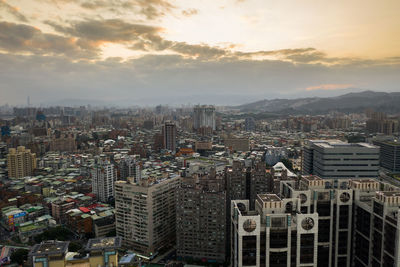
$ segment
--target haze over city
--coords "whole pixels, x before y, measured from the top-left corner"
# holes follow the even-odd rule
[[[400,77],[400,21],[398,17],[399,1],[389,0],[382,3],[374,0],[336,1],[274,1],[252,0],[197,1],[171,0],[98,0],[94,1],[80,0],[0,0],[0,104],[25,105],[28,95],[32,105],[92,104],[99,105],[140,105],[200,103],[231,105],[242,104],[262,99],[283,98],[293,98],[307,96],[330,96],[365,90],[392,92],[399,91]]]

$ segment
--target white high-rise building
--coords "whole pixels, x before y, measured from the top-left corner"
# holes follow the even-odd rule
[[[194,117],[193,126],[195,130],[202,128],[211,128],[213,131],[216,130],[216,121],[215,108],[214,106],[204,105],[198,105],[194,107]]]
[[[116,180],[116,171],[113,164],[107,163],[102,163],[93,167],[91,171],[92,183],[92,193],[96,195],[98,200],[102,202],[108,202],[109,198],[114,196],[114,184]]]
[[[176,191],[180,183],[180,176],[175,176],[158,180],[153,178],[141,179],[139,183],[135,183],[131,180],[125,181],[117,181],[115,184],[116,231],[118,236],[122,237],[124,246],[144,256],[149,257],[156,254],[161,248],[175,243],[176,225],[176,202],[175,197]]]

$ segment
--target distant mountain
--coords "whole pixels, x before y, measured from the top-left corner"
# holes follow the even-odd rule
[[[400,112],[400,92],[387,93],[385,92],[364,91],[362,92],[349,93],[335,97],[314,97],[291,99],[283,99],[263,100],[234,107],[244,112],[260,112],[286,114],[323,114],[331,111],[352,112],[361,112],[368,108],[369,108],[389,113],[395,113]]]

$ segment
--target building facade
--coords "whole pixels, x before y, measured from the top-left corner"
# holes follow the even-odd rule
[[[146,257],[150,257],[154,255],[162,248],[175,243],[176,217],[176,190],[180,183],[180,176],[173,176],[175,177],[166,178],[160,181],[151,180],[151,178],[143,179],[138,183],[132,183],[132,181],[116,181],[115,186],[116,231],[118,236],[122,236],[123,245]]]
[[[380,166],[391,172],[396,173],[400,173],[400,142],[396,141],[374,141],[373,143],[376,145],[380,147]]]
[[[107,163],[101,163],[91,168],[92,186],[92,193],[96,195],[98,200],[102,202],[106,202],[112,197],[114,197],[114,184],[116,180],[116,171],[113,164]]]
[[[400,266],[400,246],[399,242],[400,230],[399,210],[400,206],[400,188],[372,179],[322,179],[316,176],[304,176],[298,181],[282,181],[279,194],[259,194],[256,200],[255,209],[251,209],[248,200],[233,200],[231,204],[231,266],[326,266],[330,267],[371,266]]]
[[[202,128],[208,128],[215,132],[216,128],[216,122],[215,107],[213,106],[201,105],[202,106],[198,105],[194,107],[193,123],[193,127],[195,130],[199,130]]]
[[[171,151],[174,152],[176,151],[176,141],[177,129],[175,123],[171,122],[172,121],[168,121],[164,124],[162,132],[163,136],[163,148]]]
[[[182,183],[177,192],[176,205],[176,217],[177,257],[183,259],[197,260],[210,263],[217,262],[221,263],[225,262],[226,236],[226,212],[226,194],[223,176],[216,176],[214,171],[213,174],[183,178]]]
[[[26,176],[30,176],[33,174],[33,170],[36,169],[37,165],[36,159],[36,155],[29,150],[22,146],[20,146],[16,149],[11,147],[7,156],[7,162],[8,174],[9,178],[22,178]]]
[[[316,175],[322,178],[377,178],[379,169],[379,147],[365,143],[347,143],[336,140],[332,140],[328,141],[324,140],[307,140],[303,148],[302,155],[302,173],[305,175]]]

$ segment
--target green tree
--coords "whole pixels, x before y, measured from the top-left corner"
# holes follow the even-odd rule
[[[18,263],[19,265],[23,265],[24,261],[26,261],[28,256],[29,251],[25,249],[17,249],[12,253],[10,257],[12,262],[14,263]]]
[[[83,247],[81,243],[75,242],[70,242],[68,247],[68,251],[73,252],[78,252]]]
[[[293,166],[292,162],[288,159],[286,158],[282,158],[281,161],[289,170],[293,171]]]

